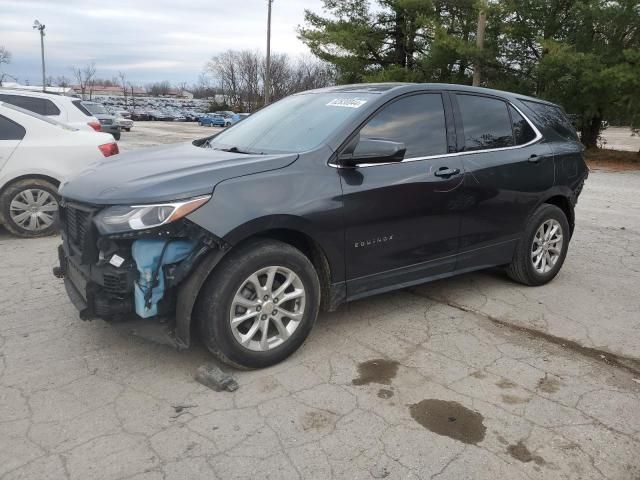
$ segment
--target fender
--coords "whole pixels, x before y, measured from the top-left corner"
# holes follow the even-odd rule
[[[200,291],[206,280],[217,265],[227,252],[227,250],[212,250],[203,258],[193,270],[186,280],[179,285],[177,295],[175,319],[175,335],[176,345],[178,349],[185,349],[190,346],[192,318],[196,301]]]

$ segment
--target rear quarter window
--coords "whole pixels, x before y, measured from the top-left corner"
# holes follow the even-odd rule
[[[0,94],[0,100],[5,102],[25,109],[26,110],[45,116],[57,116],[61,113],[57,106],[50,100],[45,98],[32,97],[20,95]]]
[[[524,104],[536,114],[536,116],[545,128],[551,129],[561,137],[567,140],[576,141],[580,141],[573,125],[567,116],[561,108],[557,106],[535,102],[533,101],[521,100]]]

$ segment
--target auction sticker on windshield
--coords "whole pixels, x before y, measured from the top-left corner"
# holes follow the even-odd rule
[[[365,104],[366,100],[359,99],[355,98],[344,98],[340,99],[335,99],[325,105],[328,106],[342,107],[351,108],[358,108]]]

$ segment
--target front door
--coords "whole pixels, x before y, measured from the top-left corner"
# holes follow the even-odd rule
[[[368,165],[338,169],[342,185],[346,248],[347,295],[350,300],[399,285],[417,283],[425,278],[451,272],[455,264],[461,215],[457,211],[457,192],[464,179],[463,164],[457,155],[446,155],[449,150],[447,127],[452,131],[453,127],[446,119],[443,97],[440,93],[419,93],[397,99],[384,106],[359,130],[360,138],[381,139],[404,143],[407,148],[404,161],[391,164]]]

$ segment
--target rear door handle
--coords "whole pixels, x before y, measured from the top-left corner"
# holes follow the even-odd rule
[[[457,175],[460,173],[460,169],[456,168],[452,169],[447,167],[441,167],[433,174],[438,177],[447,178],[452,176]]]
[[[532,154],[528,159],[529,162],[532,163],[539,163],[540,161],[543,157],[541,157],[535,154]]]

